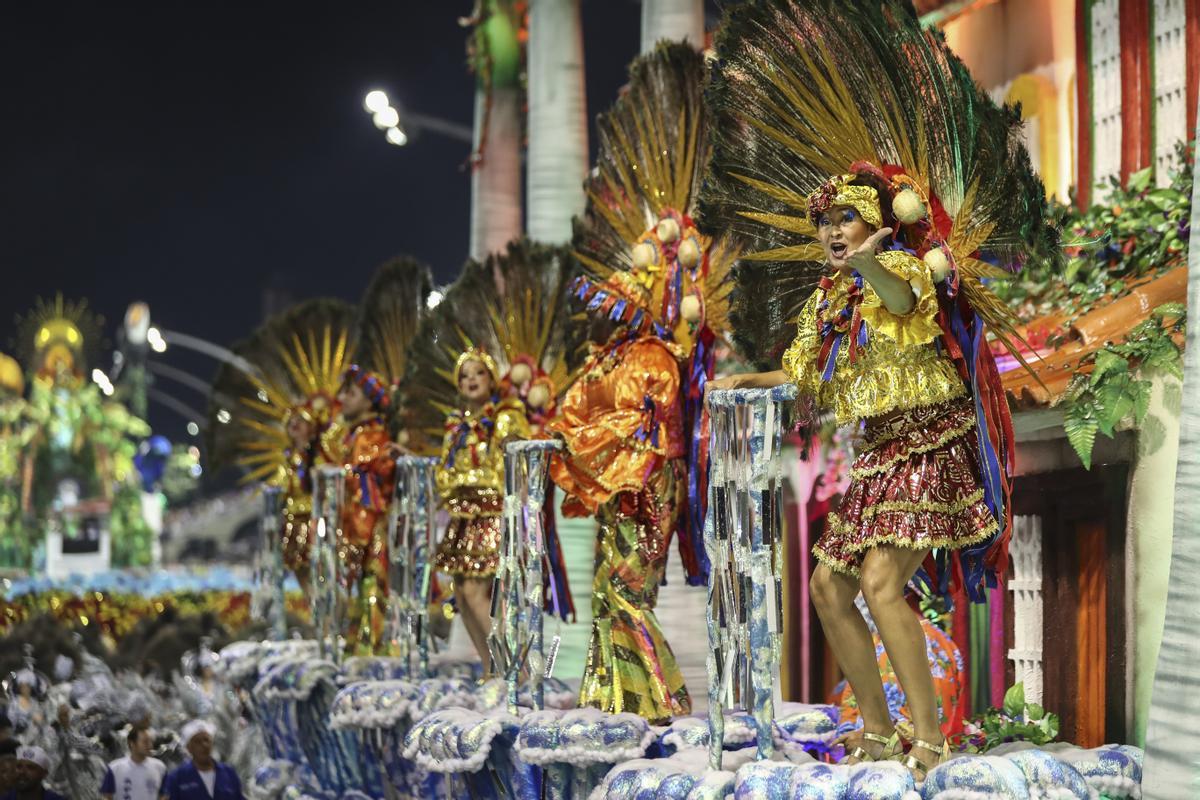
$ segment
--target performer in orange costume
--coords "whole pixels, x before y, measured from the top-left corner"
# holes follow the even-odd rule
[[[348,589],[354,592],[347,635],[353,649],[376,651],[380,644],[385,613],[384,604],[387,593],[387,555],[386,514],[394,488],[395,461],[390,451],[390,440],[382,416],[390,404],[388,388],[378,376],[353,364],[346,372],[338,397],[346,430],[342,442],[343,463],[347,471],[345,495],[343,499],[339,557],[344,566],[343,579]],[[354,643],[364,621],[369,622],[369,638],[367,642]]]
[[[632,274],[618,270],[599,286],[580,280],[578,295],[587,301],[597,325],[609,329],[593,338],[605,344],[594,347],[579,378],[565,396],[558,416],[548,422],[545,430],[562,438],[567,450],[551,462],[553,481],[568,495],[562,510],[568,516],[596,516],[599,525],[592,599],[593,621],[586,669],[580,692],[580,703],[612,712],[635,712],[655,722],[690,712],[691,704],[683,678],[653,611],[685,486],[681,477],[684,451],[679,393],[680,375],[676,354],[656,333],[649,311],[650,295]]]

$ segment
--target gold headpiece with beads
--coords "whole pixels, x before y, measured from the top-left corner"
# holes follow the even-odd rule
[[[819,215],[834,207],[842,206],[854,208],[866,223],[876,228],[882,227],[882,216],[878,191],[873,187],[850,184],[858,176],[851,174],[843,174],[831,178],[816,190],[808,195],[807,202],[809,219],[815,224]]]
[[[477,361],[484,365],[490,375],[494,390],[499,384],[499,371],[495,359],[486,351],[478,347],[472,346],[464,351],[457,357],[453,372],[454,380],[456,387],[459,382],[462,368],[468,361]]]

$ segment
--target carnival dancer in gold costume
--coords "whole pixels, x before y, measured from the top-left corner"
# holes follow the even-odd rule
[[[1029,164],[1015,111],[995,107],[936,32],[923,29],[910,4],[896,0],[862,2],[763,0],[728,18],[718,45],[721,68],[713,98],[719,133],[705,199],[705,223],[744,234],[753,250],[739,274],[735,324],[752,360],[782,362],[777,371],[733,376],[709,385],[720,388],[765,387],[792,381],[805,397],[832,411],[839,424],[865,422],[866,444],[851,467],[851,483],[813,552],[819,562],[810,585],[825,634],[857,698],[865,729],[850,745],[849,761],[903,760],[918,781],[947,756],[922,629],[903,596],[914,574],[932,590],[946,592],[955,581],[977,602],[1006,567],[1012,442],[1011,420],[984,328],[1015,351],[1013,317],[982,281],[1018,266],[1030,249],[1053,255],[1054,231],[1044,220],[1045,191]],[[908,751],[889,714],[870,632],[854,603],[863,592],[913,714]]]
[[[284,462],[282,467],[283,505],[282,550],[285,567],[293,572],[303,591],[307,594],[309,587],[309,563],[311,544],[308,536],[312,513],[313,472],[322,465],[337,463],[337,458],[328,452],[325,434],[337,410],[335,402],[323,393],[318,393],[290,409],[284,421],[285,430],[290,443],[284,452]]]
[[[223,463],[233,463],[245,469],[244,482],[265,481],[283,487],[283,506],[280,532],[285,566],[294,573],[303,592],[308,593],[309,531],[312,508],[312,479],[315,469],[323,464],[340,463],[340,449],[330,444],[330,428],[337,415],[335,395],[352,354],[353,307],[339,301],[313,299],[272,317],[248,339],[234,346],[234,352],[254,368],[248,372],[231,365],[223,365],[213,385],[209,449],[210,468],[219,469]]]
[[[489,628],[492,580],[496,572],[501,535],[504,487],[504,445],[508,440],[528,438],[529,429],[523,404],[516,398],[499,396],[500,380],[494,358],[479,348],[465,350],[455,363],[454,378],[462,405],[446,417],[440,464],[436,474],[437,489],[451,517],[436,556],[436,568],[453,577],[458,607],[471,640],[485,666],[489,663],[487,640]]]
[[[531,436],[533,425],[541,426],[556,407],[556,388],[568,383],[567,357],[570,314],[567,299],[567,280],[573,261],[559,248],[549,248],[518,239],[482,262],[469,262],[424,322],[409,354],[409,368],[402,385],[402,405],[426,443],[436,439],[438,445],[422,449],[437,454],[441,462],[436,478],[441,497],[452,517],[437,556],[437,569],[454,577],[457,608],[486,669],[489,662],[488,643],[491,583],[499,553],[504,476],[504,441]],[[547,550],[552,552],[547,603],[552,611],[565,616],[572,610],[559,550],[547,526]]]

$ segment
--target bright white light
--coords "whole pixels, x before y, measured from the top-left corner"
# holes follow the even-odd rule
[[[94,368],[92,374],[92,380],[106,396],[112,396],[114,393],[114,388],[109,378],[100,368]]]
[[[428,310],[434,309],[444,298],[444,294],[440,291],[435,289],[431,291],[427,298],[426,305]]]
[[[190,468],[190,473],[193,478],[199,478],[202,474],[203,470],[200,464],[193,464]]]
[[[198,435],[199,431],[199,426],[194,422],[188,422],[186,428],[187,432],[190,436],[194,436]]]
[[[269,396],[264,390],[260,389],[257,392],[257,396],[260,401],[264,403],[269,403]]]
[[[167,349],[167,345],[160,331],[154,327],[150,327],[147,333],[146,339],[154,351],[158,353],[163,353]]]
[[[391,127],[386,130],[385,136],[388,142],[397,146],[403,146],[407,143],[408,138],[404,131],[398,127]]]
[[[373,114],[378,113],[389,106],[389,99],[385,92],[378,90],[373,90],[366,95],[364,101],[364,106],[367,111]]]
[[[374,124],[381,130],[396,126],[399,122],[399,115],[395,108],[388,106],[373,114],[373,118]]]
[[[217,414],[217,419],[219,423],[224,424],[228,424],[231,420],[231,415],[229,411],[225,409],[220,409]]]

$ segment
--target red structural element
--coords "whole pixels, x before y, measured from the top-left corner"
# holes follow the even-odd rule
[[[1075,4],[1076,70],[1077,113],[1076,118],[1077,140],[1076,178],[1076,204],[1081,210],[1089,207],[1092,178],[1092,133],[1091,86],[1089,15],[1087,0],[1080,0]]]
[[[1200,0],[1186,0],[1185,10],[1186,14],[1186,70],[1187,137],[1194,137],[1197,121],[1198,84],[1200,84]]]
[[[1120,0],[1119,11],[1121,57],[1122,129],[1121,181],[1125,184],[1130,174],[1151,165],[1152,156],[1152,108],[1154,93],[1151,75],[1151,53],[1150,12],[1148,0]]]

